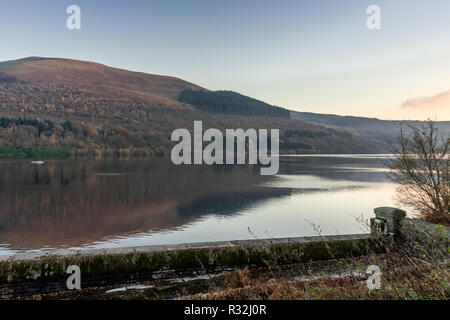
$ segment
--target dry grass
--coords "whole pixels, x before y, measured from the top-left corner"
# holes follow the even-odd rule
[[[265,280],[253,279],[249,269],[237,270],[226,275],[225,288],[204,294],[196,294],[188,299],[222,300],[351,300],[355,299],[374,300],[393,300],[442,299],[446,300],[450,298],[450,279],[449,264],[434,264],[426,263],[398,254],[389,254],[381,258],[374,257],[371,263],[379,265],[382,272],[381,289],[368,289],[366,282],[368,275],[365,274],[365,270],[359,270],[353,275],[348,275],[348,271],[330,276],[324,276],[307,280],[300,280],[284,277]]]
[[[421,233],[411,230],[403,230],[403,236],[409,240],[404,243],[394,243],[389,239],[380,234],[374,234],[387,250],[386,254],[374,254],[357,258],[341,259],[325,262],[316,262],[317,266],[315,272],[312,267],[314,263],[303,264],[288,266],[268,266],[270,278],[266,277],[255,277],[254,271],[247,268],[231,272],[225,275],[224,287],[214,289],[207,293],[200,293],[192,296],[187,299],[262,300],[446,300],[450,299],[450,252],[447,234],[445,228],[440,228],[444,231],[442,235]],[[366,273],[368,265],[377,265],[381,271],[381,289],[368,289],[367,280],[370,275]],[[368,227],[365,222],[359,221],[364,226]]]

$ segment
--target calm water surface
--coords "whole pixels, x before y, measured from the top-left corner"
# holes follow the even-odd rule
[[[383,155],[325,155],[319,156],[282,156],[278,176],[260,176],[258,166],[173,166],[169,160],[139,160],[47,161],[42,165],[34,165],[27,161],[0,161],[0,255],[8,255],[26,251],[42,252],[69,249],[100,248],[211,241],[316,235],[361,233],[366,232],[358,221],[360,217],[373,217],[373,207],[393,205],[394,185],[387,181]]]

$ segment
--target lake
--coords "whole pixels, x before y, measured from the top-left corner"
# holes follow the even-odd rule
[[[0,161],[0,255],[9,255],[28,251],[41,252],[76,249],[123,247],[194,242],[339,234],[367,233],[360,219],[373,217],[373,208],[380,206],[392,206],[395,186],[386,179],[386,155],[321,155],[317,156],[280,156],[280,173],[275,176],[261,176],[258,166],[244,165],[222,166],[174,165],[167,159],[143,160],[73,160],[47,161],[43,164],[32,164],[28,161]]]

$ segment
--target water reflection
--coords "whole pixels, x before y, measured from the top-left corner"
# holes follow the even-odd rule
[[[260,176],[257,166],[173,166],[169,160],[133,161],[49,161],[39,167],[24,161],[0,162],[0,254],[35,249],[69,247],[138,245],[245,238],[249,238],[248,228],[257,227],[265,230],[258,233],[260,237],[272,226],[273,236],[300,236],[310,232],[303,228],[293,229],[293,222],[298,222],[312,212],[316,212],[318,219],[332,227],[337,226],[336,216],[342,220],[343,208],[330,212],[324,211],[326,201],[337,194],[342,198],[354,196],[353,205],[357,205],[362,196],[354,192],[368,192],[373,195],[383,190],[385,201],[390,200],[391,187],[385,181],[382,161],[376,157],[282,157],[279,177]],[[366,210],[367,203],[361,203],[359,209]],[[302,213],[305,208],[309,214]]]

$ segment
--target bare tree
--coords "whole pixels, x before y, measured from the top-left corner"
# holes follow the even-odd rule
[[[449,137],[443,137],[439,135],[439,131],[436,127],[434,121],[429,120],[419,128],[409,125],[408,126],[407,134],[402,127],[399,136],[399,145],[395,152],[394,160],[390,164],[390,172],[388,175],[390,179],[399,185],[397,192],[397,201],[401,204],[406,205],[416,212],[419,217],[430,222],[441,223],[449,225],[450,196],[449,156],[448,152],[450,140]]]

